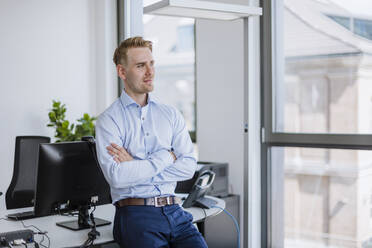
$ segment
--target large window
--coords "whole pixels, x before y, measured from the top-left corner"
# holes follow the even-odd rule
[[[191,138],[195,141],[196,122],[195,101],[195,62],[194,29],[194,19],[172,17],[160,16],[144,15],[144,37],[153,42],[153,53],[155,60],[155,89],[153,94],[164,103],[176,107],[183,115],[185,119],[187,127],[190,132]],[[144,7],[154,1],[149,0],[144,2]]]
[[[265,184],[263,198],[268,204],[263,216],[262,243],[270,247],[372,247],[372,75],[372,40],[368,39],[372,31],[371,21],[364,16],[353,13],[329,0],[273,0],[263,1],[264,13],[262,29],[262,37],[264,109],[263,116],[264,139],[262,152],[264,164],[262,180]]]
[[[284,218],[282,222],[284,229],[284,247],[371,247],[364,244],[372,244],[372,218],[371,214],[372,208],[372,151],[310,148],[274,147],[271,149],[272,165],[280,175],[276,174],[276,179],[280,178],[280,185],[283,190]]]
[[[279,132],[312,133],[372,133],[372,89],[371,85],[372,79],[372,41],[362,38],[372,34],[372,22],[354,18],[354,32],[363,36],[357,36],[350,30],[344,29],[346,17],[337,17],[338,23],[327,17],[329,12],[347,12],[330,1],[300,0],[298,1],[284,1],[282,9],[283,21],[282,44],[280,57],[278,57],[284,65],[283,75],[277,81],[276,108],[275,130]]]

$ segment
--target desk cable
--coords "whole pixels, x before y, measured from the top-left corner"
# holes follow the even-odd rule
[[[47,235],[47,231],[42,231],[37,227],[34,225],[24,225],[26,224],[22,221],[24,220],[19,220],[22,224],[24,228],[27,228],[31,227],[37,230],[38,231],[33,233],[36,235],[42,235],[42,238],[40,242],[39,241],[39,245],[45,248],[50,248],[50,242],[51,244],[49,236]],[[48,240],[48,244],[47,246],[43,244],[44,240],[44,235]]]
[[[207,215],[206,211],[203,207],[202,209],[204,213],[204,218],[202,219],[206,220],[208,216]]]
[[[216,208],[220,209],[226,213],[234,222],[236,228],[237,234],[237,242],[238,246],[236,247],[240,247],[240,231],[238,223],[234,216],[225,209],[222,208],[218,206],[213,206],[210,208]]]
[[[96,229],[96,224],[94,218],[94,214],[93,214],[96,209],[96,205],[94,204],[92,204],[93,208],[92,212],[89,215],[89,217],[93,225],[92,224],[91,230],[88,234],[88,239],[78,248],[87,248],[92,246],[94,242],[94,240],[98,237],[96,236],[100,236],[100,234]],[[79,212],[71,212],[63,213],[59,207],[57,210],[59,215],[64,216],[77,216],[81,217]]]
[[[33,241],[35,248],[39,248],[39,245],[45,248],[50,248],[50,240],[49,236],[48,236],[46,231],[41,231],[41,229],[40,229],[34,225],[24,225],[26,224],[22,221],[24,220],[18,220],[16,221],[20,221],[24,229],[25,227],[26,229],[31,227],[37,230],[37,232],[34,231],[33,234],[36,235],[42,235],[41,241],[38,244],[34,239]],[[44,240],[44,236],[47,237],[48,241],[48,245],[47,246],[43,244]],[[0,220],[10,221],[14,221],[6,218],[0,218]],[[7,247],[13,247],[10,243],[6,243]],[[26,248],[27,246],[27,244],[23,243],[22,243]],[[3,243],[3,240],[2,241]]]
[[[27,242],[22,239],[23,240],[17,240],[17,243],[12,245],[9,241],[2,237],[1,239],[0,237],[0,243],[1,247],[15,248],[15,246],[19,247],[17,246],[21,245],[25,247],[28,248]],[[34,248],[39,248],[39,244],[35,241],[31,242],[34,244]]]
[[[96,205],[94,203],[93,206],[94,207],[91,213],[90,214],[90,218],[93,224],[91,230],[88,234],[88,239],[78,248],[87,248],[92,246],[94,242],[94,240],[98,237],[96,236],[100,236],[100,234],[96,229],[96,224],[94,219],[94,215],[93,214],[96,209]]]

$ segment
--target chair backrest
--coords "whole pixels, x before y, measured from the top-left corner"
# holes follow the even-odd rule
[[[10,184],[6,193],[6,208],[10,209],[28,207],[34,206],[34,197],[36,185],[36,177],[39,148],[39,143],[50,143],[50,138],[42,136],[17,136],[16,139],[15,149],[14,164],[13,176]]]

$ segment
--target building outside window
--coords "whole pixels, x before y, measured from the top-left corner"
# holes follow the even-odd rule
[[[267,105],[269,114],[265,121],[267,153],[268,159],[267,167],[271,172],[268,181],[271,204],[268,210],[271,223],[270,246],[278,247],[372,247],[372,225],[371,208],[372,188],[372,23],[372,16],[357,15],[328,0],[285,0],[272,2],[272,28],[274,48],[272,54],[272,77],[265,91],[265,101],[269,101]]]

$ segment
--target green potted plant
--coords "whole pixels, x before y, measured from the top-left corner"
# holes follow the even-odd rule
[[[49,120],[48,127],[55,127],[55,134],[56,142],[69,141],[76,141],[80,140],[84,136],[91,136],[95,137],[95,126],[94,122],[97,118],[93,116],[91,117],[88,113],[84,113],[83,117],[77,120],[78,124],[72,124],[67,120],[65,120],[66,106],[59,101],[53,100],[53,107],[49,113],[48,112]]]

